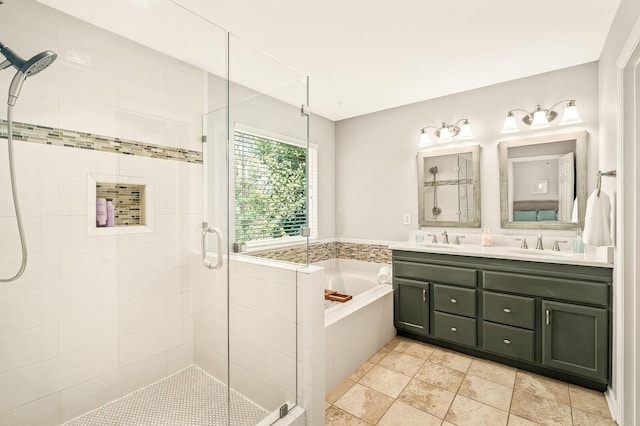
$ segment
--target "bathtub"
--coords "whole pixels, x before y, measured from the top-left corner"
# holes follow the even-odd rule
[[[318,266],[325,266],[326,286],[341,293],[353,295],[353,299],[344,303],[336,302],[325,303],[325,381],[327,391],[332,389],[374,354],[397,334],[393,325],[393,290],[391,284],[377,284],[377,271],[381,265],[358,261],[339,261],[324,263],[319,261]]]

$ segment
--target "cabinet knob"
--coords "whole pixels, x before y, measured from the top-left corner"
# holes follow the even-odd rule
[[[508,308],[504,308],[503,310],[505,313],[509,313],[512,311]]]
[[[452,332],[456,332],[457,330],[457,328],[456,327],[452,327],[451,330]]]
[[[504,339],[503,342],[508,345],[512,342],[508,339]]]
[[[455,304],[456,302],[457,304],[457,300],[453,298],[451,299],[451,303]]]

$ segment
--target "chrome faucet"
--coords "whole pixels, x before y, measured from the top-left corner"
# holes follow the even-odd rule
[[[445,244],[449,244],[449,240],[448,235],[446,230],[444,230],[442,231],[443,239],[443,243]]]
[[[528,249],[528,245],[526,239],[527,238],[517,238],[516,241],[522,241],[520,248],[523,249]]]
[[[537,239],[536,250],[544,250],[542,240],[542,236],[540,233],[537,235]]]
[[[553,244],[552,251],[560,251],[559,243],[567,243],[567,241],[566,240],[562,241],[558,240],[555,240]]]
[[[438,237],[434,234],[428,234],[427,236],[433,237],[432,238],[431,244],[432,242],[432,244],[436,244],[438,243],[437,238]]]

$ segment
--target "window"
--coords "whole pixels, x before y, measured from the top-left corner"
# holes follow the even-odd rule
[[[300,228],[307,223],[307,210],[309,211],[309,225],[312,231],[311,237],[317,237],[317,148],[309,147],[309,188],[306,183],[307,148],[303,146],[243,131],[235,130],[234,135],[234,155],[235,191],[235,242],[273,241],[278,239],[300,237]],[[310,208],[307,209],[307,190],[309,193]]]

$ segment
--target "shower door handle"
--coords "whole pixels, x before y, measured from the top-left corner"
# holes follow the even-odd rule
[[[214,269],[220,269],[222,265],[223,260],[222,245],[222,234],[220,230],[214,227],[209,227],[207,223],[203,223],[203,227],[201,235],[201,240],[202,262],[205,267],[211,270]],[[207,248],[206,239],[208,233],[212,233],[216,234],[217,250],[217,259],[215,263],[213,263],[207,259]]]

